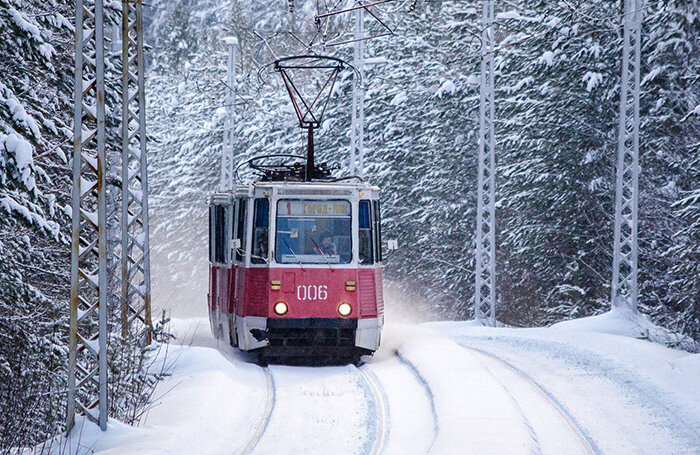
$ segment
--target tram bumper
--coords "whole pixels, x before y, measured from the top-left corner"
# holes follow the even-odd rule
[[[366,354],[370,354],[378,348],[383,320],[382,315],[378,318],[356,319],[330,318],[273,318],[251,317],[239,318],[240,328],[238,333],[244,335],[239,342],[241,348],[248,350],[263,348],[270,356],[293,356],[338,355],[351,354],[359,351]]]

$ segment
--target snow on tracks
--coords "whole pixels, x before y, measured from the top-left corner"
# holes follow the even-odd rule
[[[253,454],[275,453],[279,454],[318,453],[359,454],[370,453],[377,433],[377,407],[369,386],[354,366],[334,367],[296,367],[275,365],[268,367],[274,381],[275,401],[269,421],[252,449]]]
[[[259,441],[268,425],[274,407],[275,399],[275,390],[274,381],[270,372],[266,367],[264,370],[266,382],[266,396],[263,413],[262,413],[256,430],[251,439],[241,452],[241,454],[246,455],[252,452],[252,451]]]
[[[574,454],[578,453],[591,455],[595,453],[591,443],[575,421],[550,393],[521,370],[492,354],[477,348],[462,346],[476,353],[480,360],[489,370],[493,376],[508,392],[518,404],[536,434],[542,453],[560,454],[561,453]]]
[[[377,428],[375,433],[374,440],[370,454],[375,455],[384,453],[385,444],[387,432],[388,410],[386,402],[386,395],[383,388],[375,375],[366,369],[362,369],[358,368],[357,370],[363,378],[370,390],[373,396],[373,401],[375,405],[376,425],[372,425]]]
[[[387,409],[385,396],[382,387],[372,372],[351,367],[341,368],[341,373],[350,374],[353,370],[361,379],[360,383],[354,377],[348,382],[357,384],[372,395],[367,422],[368,437],[361,448],[362,453],[378,454],[383,453],[386,431]],[[270,421],[276,401],[277,394],[273,377],[269,367],[264,369],[266,374],[267,396],[264,412],[261,416],[257,429],[241,453],[243,455],[258,452],[263,453],[267,449],[262,448],[265,444],[277,448],[276,453],[280,452],[280,447],[287,447],[296,450],[307,450],[314,452],[312,447],[322,442],[313,437],[305,440],[303,449],[298,445],[299,441],[288,441],[288,435],[298,433],[298,429],[291,429],[287,432],[276,429],[276,433],[285,433],[277,436],[271,435],[265,438],[272,440],[268,443],[259,444],[263,438]],[[345,412],[340,412],[331,405],[329,409],[321,409],[322,415],[314,414],[315,421],[328,419],[330,412],[339,412],[331,417],[331,421],[336,422],[344,416]],[[291,414],[286,417],[282,416],[277,423],[281,421],[283,426],[292,422],[297,425],[295,415]],[[277,375],[289,375],[290,371],[288,367],[272,368],[278,370]],[[309,396],[310,390],[303,387],[299,389],[302,400]],[[313,436],[327,436],[326,431],[321,434],[317,433],[318,427],[312,428]],[[310,393],[319,397],[326,397],[331,396],[326,393],[316,394],[312,392]],[[281,404],[278,413],[285,413],[285,404]],[[285,383],[288,378],[283,377],[278,381]],[[258,445],[262,446],[260,450],[255,450]],[[327,441],[323,441],[324,451]],[[300,403],[295,398],[294,403]],[[312,443],[310,448],[308,442]]]
[[[529,421],[509,392],[493,376],[476,355],[450,340],[436,337],[402,345],[397,350],[402,359],[413,367],[428,385],[433,396],[437,418],[438,433],[430,452],[443,454],[458,453],[486,453],[515,454],[540,453],[540,447]]]

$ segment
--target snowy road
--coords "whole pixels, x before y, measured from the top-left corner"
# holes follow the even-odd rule
[[[205,322],[193,334],[195,319],[176,324],[183,346],[171,346],[172,376],[158,386],[155,403],[137,430],[112,422],[107,433],[83,431],[81,445],[96,453],[323,454],[458,454],[483,453],[516,454],[667,453],[700,454],[700,356],[624,336],[569,329],[515,329],[474,327],[468,323],[432,323],[425,325],[388,325],[381,350],[361,367],[296,367],[273,365],[265,369],[246,361],[236,350],[214,344]]]

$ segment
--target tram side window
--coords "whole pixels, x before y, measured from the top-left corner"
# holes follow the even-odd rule
[[[376,262],[382,262],[382,245],[381,228],[380,203],[376,199],[373,203],[374,205],[374,218],[375,240]]]
[[[236,251],[236,261],[243,261],[243,253],[246,247],[246,241],[247,237],[246,232],[247,206],[247,198],[238,198],[238,210],[237,231],[236,238],[240,240],[240,247]]]
[[[266,263],[268,256],[269,221],[269,201],[265,198],[259,198],[255,200],[254,215],[253,238],[253,253],[251,257],[251,263],[262,264]]]
[[[373,253],[373,225],[371,217],[371,202],[368,200],[361,200],[359,203],[359,256],[360,264],[371,264],[374,262]]]
[[[219,263],[227,263],[227,257],[226,252],[228,248],[228,239],[226,233],[226,229],[227,225],[226,220],[226,208],[222,205],[216,205],[214,208],[214,262]]]

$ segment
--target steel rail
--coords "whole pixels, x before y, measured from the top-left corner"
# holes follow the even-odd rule
[[[369,453],[374,455],[383,453],[384,447],[387,437],[387,427],[386,422],[388,421],[389,411],[385,393],[380,383],[374,374],[356,366],[356,369],[368,386],[374,398],[375,405],[377,409],[378,422],[377,425],[377,431],[372,449]]]
[[[587,454],[594,455],[596,452],[583,431],[572,416],[566,411],[547,390],[526,373],[508,362],[489,352],[478,348],[465,346],[460,344],[463,349],[475,352],[503,366],[514,373],[526,383],[532,387],[561,417],[574,434]]]
[[[401,353],[398,349],[394,349],[394,353],[402,364],[404,364],[412,373],[416,379],[422,386],[429,401],[431,410],[431,415],[433,422],[433,438],[429,447],[428,453],[431,453],[439,432],[439,422],[435,402],[434,395],[427,381],[415,364],[414,364],[404,356]]]
[[[264,367],[263,370],[265,374],[266,384],[266,396],[265,403],[261,417],[254,434],[240,453],[240,455],[245,455],[250,454],[259,442],[268,426],[274,407],[276,399],[274,380],[268,367]]]

